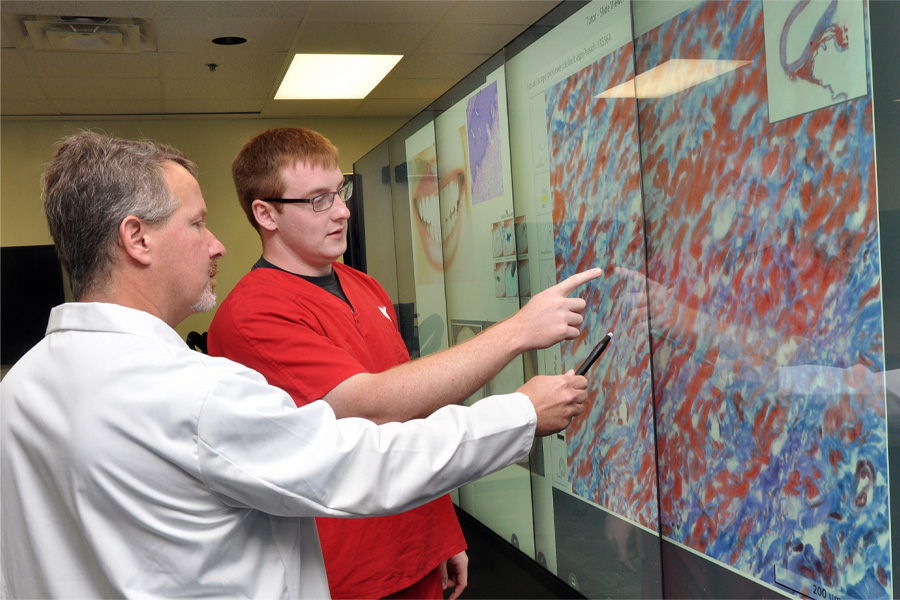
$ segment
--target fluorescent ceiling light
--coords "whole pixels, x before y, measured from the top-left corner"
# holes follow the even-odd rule
[[[318,99],[363,99],[386,76],[402,57],[402,55],[296,54],[275,96],[275,100]]]
[[[595,98],[634,98],[636,92],[638,98],[661,98],[669,96],[749,64],[751,61],[728,60],[681,59],[672,59],[637,76],[637,77],[595,96]]]

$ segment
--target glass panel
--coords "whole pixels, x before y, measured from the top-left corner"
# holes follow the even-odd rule
[[[394,231],[393,206],[391,183],[393,177],[389,156],[388,143],[384,142],[355,163],[354,170],[365,193],[359,195],[364,203],[365,227],[368,234],[365,239],[366,272],[373,277],[385,288],[396,308],[398,304],[397,261],[394,243]],[[401,331],[405,328],[401,318]],[[411,321],[406,328],[411,330]],[[404,335],[405,340],[410,332]]]
[[[539,291],[589,267],[602,266],[606,275],[576,291],[589,305],[580,337],[539,354],[538,365],[542,373],[557,373],[576,368],[605,333],[614,332],[613,342],[589,373],[590,398],[587,410],[563,433],[540,442],[535,453],[533,485],[537,547],[546,567],[588,596],[653,597],[661,595],[659,558],[655,444],[647,314],[632,306],[632,294],[644,298],[644,239],[640,184],[637,107],[633,91],[634,70],[630,2],[591,2],[508,61],[514,177],[517,216],[536,242],[538,252],[530,257],[531,283]],[[630,95],[608,95],[621,86],[632,89]]]
[[[894,73],[899,2],[766,1],[601,0],[563,3],[506,50],[453,89],[374,152],[390,156],[394,232],[383,241],[395,244],[397,301],[410,306],[416,325],[434,317],[439,326],[413,336],[414,355],[463,340],[514,311],[519,303],[575,271],[599,264],[607,274],[577,292],[590,303],[583,335],[574,341],[524,356],[472,398],[512,389],[534,373],[557,373],[577,365],[603,333],[614,331],[614,342],[590,373],[591,408],[564,433],[537,441],[528,468],[518,465],[459,491],[459,504],[587,597],[772,597],[871,598],[892,596],[888,458],[900,452],[900,272],[895,261],[900,245],[899,77]],[[477,106],[497,107],[497,120],[472,118]],[[429,262],[422,232],[441,244]],[[500,140],[499,169],[489,143],[475,137]],[[869,10],[874,57],[869,68]]]
[[[635,13],[642,166],[648,241],[647,261],[659,456],[661,532],[665,539],[664,595],[703,595],[740,585],[739,573],[774,591],[798,593],[815,589],[835,597],[880,598],[891,594],[882,310],[871,96],[868,92],[865,14],[863,2],[710,2],[682,4],[683,12],[655,27],[643,27]],[[697,555],[710,559],[701,576],[689,570]]]
[[[896,469],[900,462],[900,171],[897,167],[900,163],[900,77],[897,58],[898,28],[900,21],[900,3],[879,1],[869,4],[871,12],[872,70],[876,146],[877,178],[883,286],[882,290],[885,333],[885,371],[888,403],[889,467]],[[900,523],[900,478],[895,474],[890,479],[891,517],[892,523]],[[897,532],[900,528],[892,528],[892,546],[900,548]],[[900,559],[900,553],[893,554],[893,565]]]
[[[440,210],[439,228],[435,228],[443,249],[443,266],[451,346],[460,343],[513,314],[519,307],[519,286],[526,279],[519,274],[510,176],[506,92],[502,53],[491,59],[444,97],[434,123],[437,160],[436,200]],[[528,464],[514,465],[459,490],[459,506],[532,558],[535,554]],[[513,392],[525,382],[523,358],[517,357],[468,401],[473,402],[487,395]]]
[[[403,266],[398,265],[398,280],[401,292],[413,302],[416,327],[416,349],[413,358],[438,351],[448,346],[448,334],[442,248],[433,238],[440,236],[436,189],[436,158],[433,115],[429,111],[422,114],[402,129],[399,135],[394,136],[390,145],[390,159],[395,171],[393,190],[394,204],[394,230],[396,236],[398,263],[402,256]]]

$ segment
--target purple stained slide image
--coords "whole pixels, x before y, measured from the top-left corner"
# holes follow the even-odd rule
[[[472,191],[472,205],[503,196],[504,191],[503,184],[504,178],[500,129],[500,114],[497,82],[494,81],[478,92],[468,101],[466,113],[467,117],[468,144]]]

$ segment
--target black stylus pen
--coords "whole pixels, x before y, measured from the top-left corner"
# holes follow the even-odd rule
[[[589,355],[581,365],[577,369],[575,373],[577,375],[585,375],[586,373],[594,363],[602,354],[613,337],[613,333],[609,331],[593,349]]]

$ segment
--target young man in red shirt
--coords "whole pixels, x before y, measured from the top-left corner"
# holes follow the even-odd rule
[[[226,356],[264,373],[269,383],[286,390],[299,406],[324,398],[339,417],[362,417],[378,423],[423,418],[442,406],[464,401],[522,352],[551,345],[577,336],[586,302],[569,296],[578,286],[602,274],[598,268],[574,276],[532,298],[519,312],[462,344],[412,361],[400,336],[392,302],[383,288],[372,278],[337,261],[345,253],[349,195],[333,144],[316,132],[300,128],[280,128],[262,132],[245,145],[231,166],[239,202],[262,240],[262,257],[222,303],[208,331],[209,354]],[[336,598],[443,598],[443,588],[454,587],[451,598],[457,598],[467,584],[466,547],[449,495],[411,511],[390,517],[317,520],[332,596]]]

